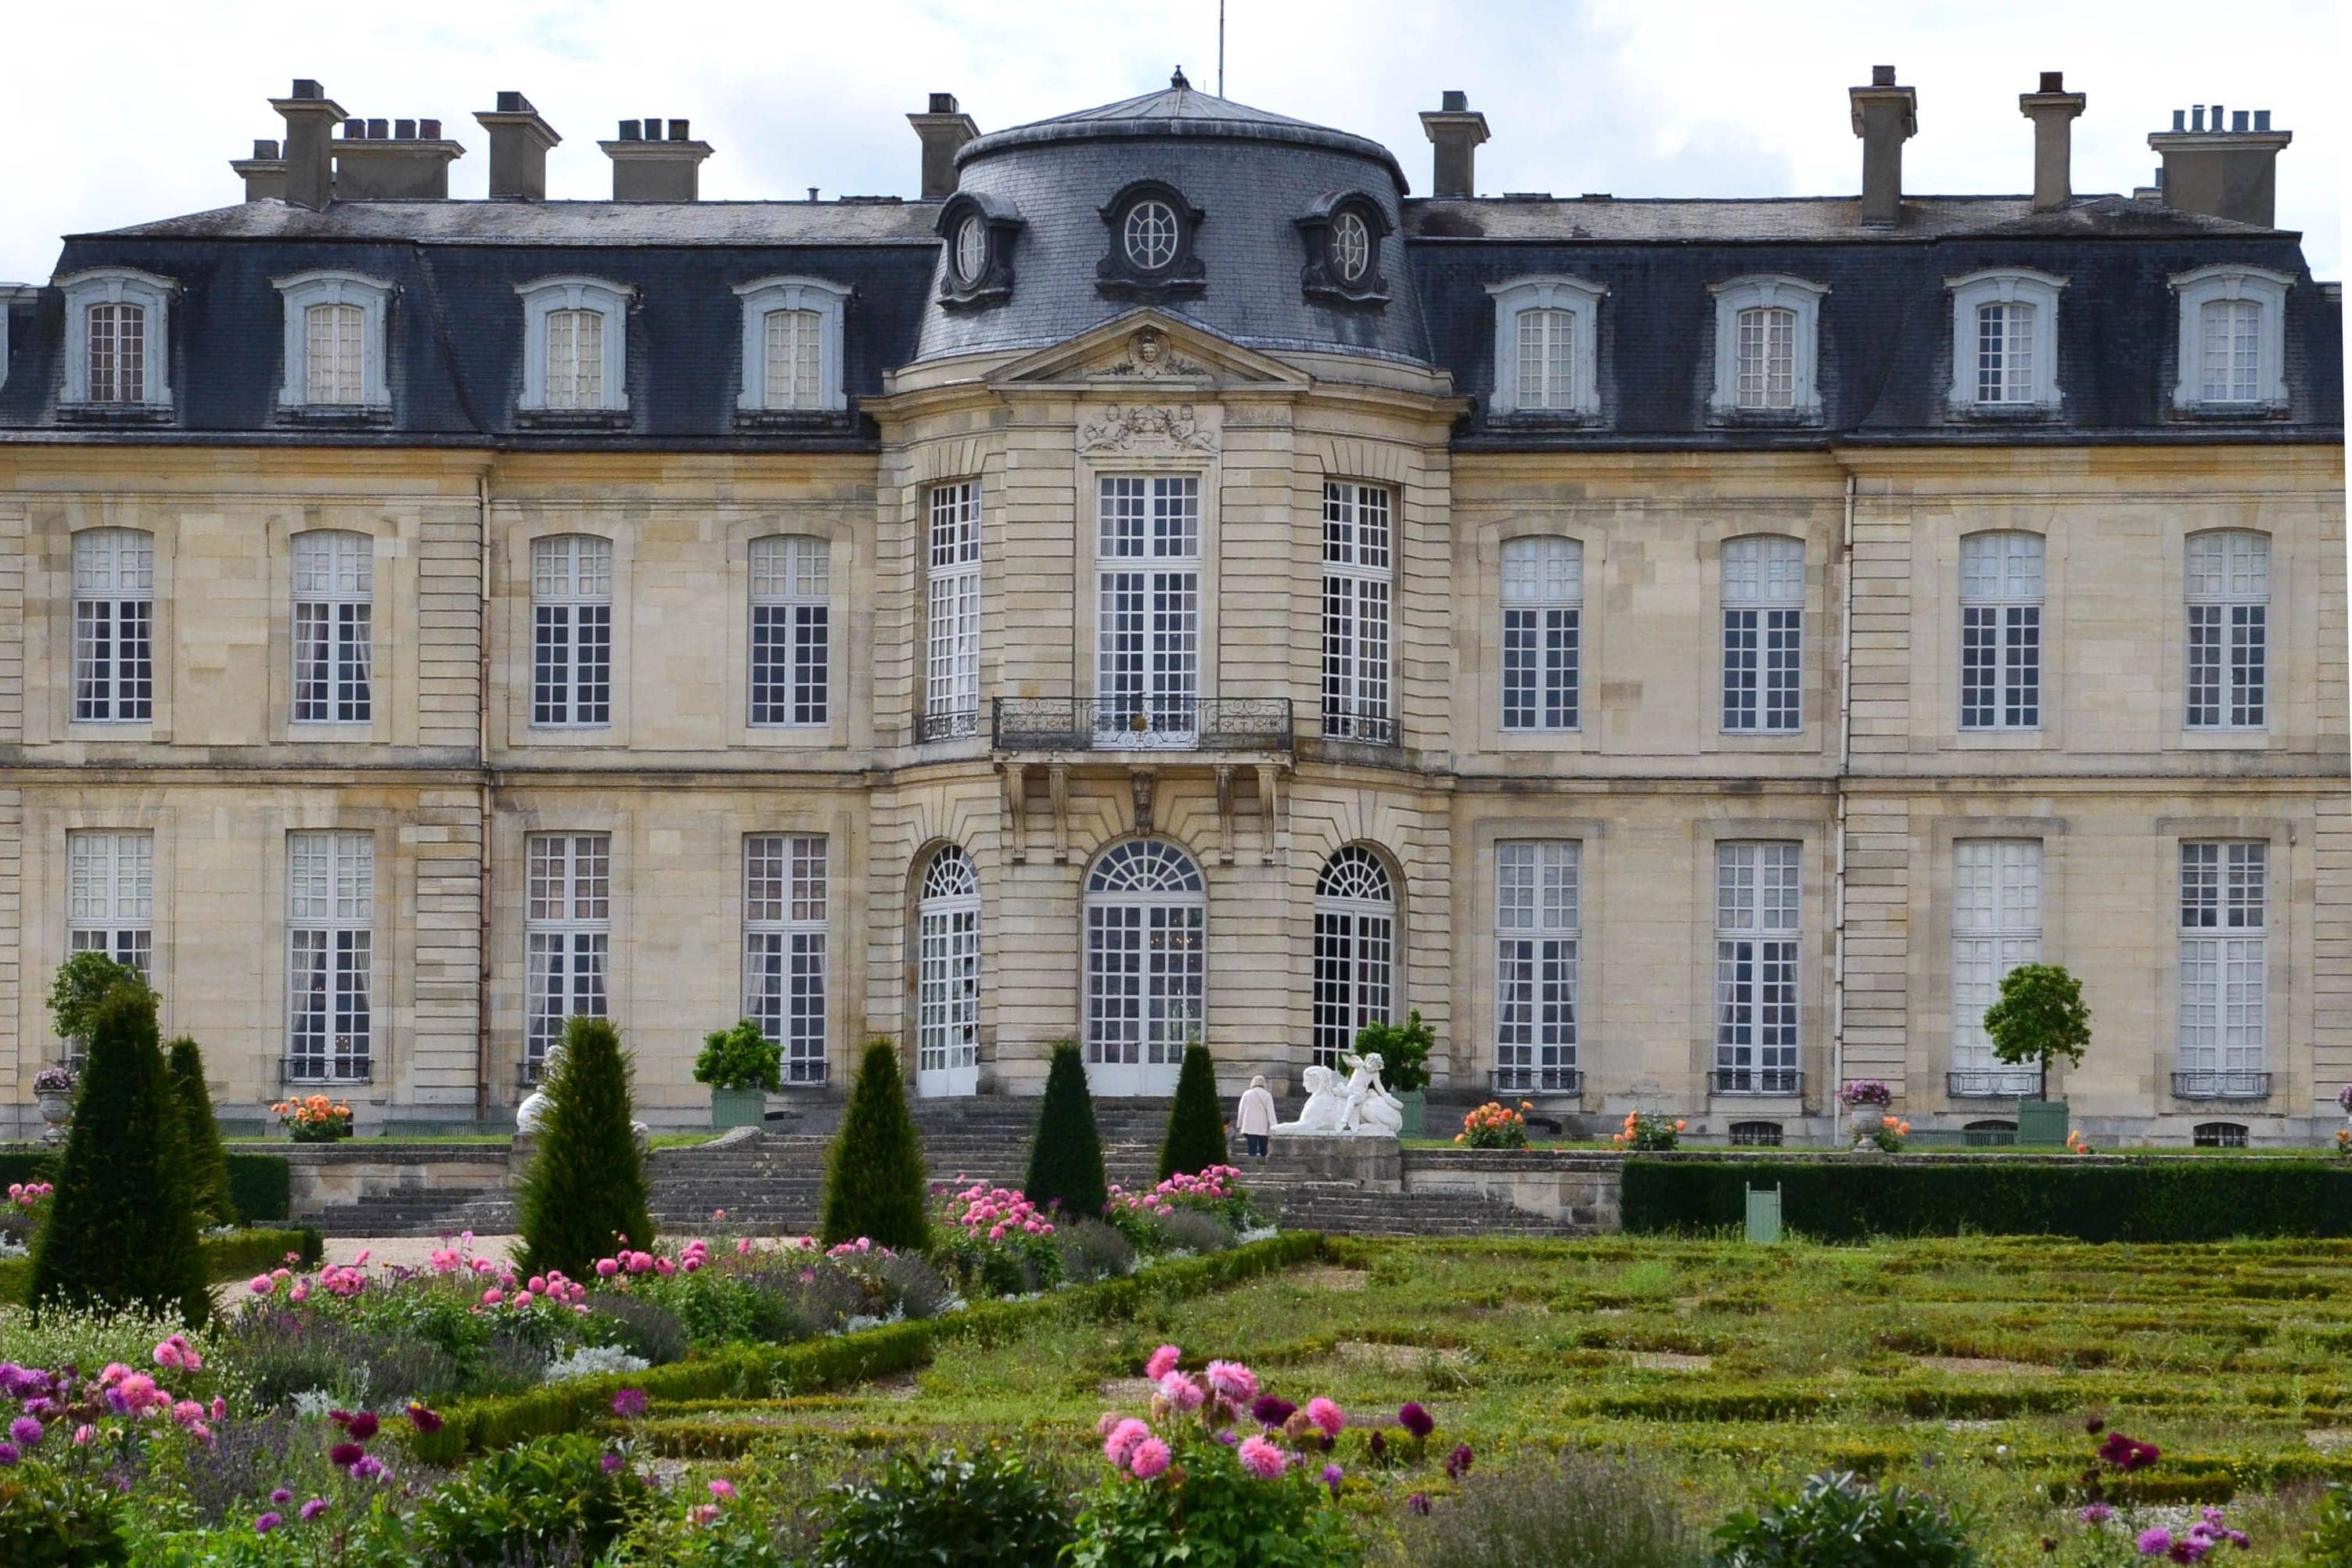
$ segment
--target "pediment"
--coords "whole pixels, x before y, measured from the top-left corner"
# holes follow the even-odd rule
[[[992,386],[1076,386],[1128,395],[1213,389],[1230,385],[1307,386],[1309,377],[1284,362],[1236,343],[1190,321],[1156,309],[1142,308],[1124,313],[1079,334],[1001,367],[987,379]]]

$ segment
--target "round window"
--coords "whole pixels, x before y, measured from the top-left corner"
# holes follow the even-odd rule
[[[1359,212],[1348,211],[1340,214],[1333,223],[1330,231],[1331,263],[1339,281],[1350,284],[1360,283],[1367,274],[1370,264],[1372,243],[1370,226]]]
[[[988,240],[985,220],[974,214],[966,217],[957,227],[954,248],[954,267],[959,279],[967,284],[978,281],[987,260]]]
[[[1168,203],[1153,197],[1136,202],[1127,212],[1122,230],[1124,252],[1129,263],[1139,270],[1154,273],[1173,264],[1178,252],[1179,228],[1177,215]]]

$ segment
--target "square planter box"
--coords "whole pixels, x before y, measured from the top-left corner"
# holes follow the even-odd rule
[[[710,1125],[713,1131],[724,1131],[745,1126],[761,1126],[764,1121],[766,1093],[761,1089],[730,1089],[713,1087],[710,1090],[711,1101]]]

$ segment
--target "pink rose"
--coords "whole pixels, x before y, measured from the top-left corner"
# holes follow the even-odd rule
[[[275,1289],[275,1281],[269,1275],[257,1275],[249,1281],[249,1289],[256,1295],[267,1296],[273,1293]]]
[[[499,1289],[494,1286],[485,1289],[482,1293],[481,1299],[483,1305],[493,1306],[499,1305],[503,1300],[503,1294]]]
[[[617,1260],[612,1258],[604,1258],[597,1260],[594,1266],[596,1273],[602,1278],[611,1278],[618,1272],[619,1267]]]

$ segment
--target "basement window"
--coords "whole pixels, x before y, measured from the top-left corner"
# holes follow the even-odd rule
[[[2244,1148],[2248,1146],[2248,1129],[2244,1124],[2222,1121],[2198,1123],[2192,1130],[2193,1145],[2201,1148]]]
[[[1732,1123],[1727,1131],[1731,1147],[1781,1147],[1783,1143],[1783,1124],[1771,1121],[1742,1121]]]

